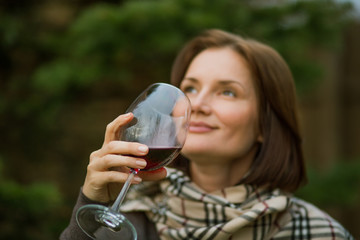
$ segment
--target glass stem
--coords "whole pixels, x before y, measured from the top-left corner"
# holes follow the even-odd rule
[[[131,185],[132,180],[137,173],[138,173],[138,169],[131,169],[129,175],[120,192],[111,208],[114,211],[119,213],[120,207]]]

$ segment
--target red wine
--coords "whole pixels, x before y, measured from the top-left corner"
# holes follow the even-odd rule
[[[153,148],[155,147],[149,147],[149,151],[147,155],[143,157],[147,161],[147,166],[143,169],[140,170],[142,171],[146,171],[155,170],[160,168],[166,165],[172,161],[179,153],[182,149],[179,147],[159,147]]]

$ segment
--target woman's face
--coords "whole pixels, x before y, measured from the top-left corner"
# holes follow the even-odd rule
[[[211,159],[223,159],[220,161],[231,161],[249,157],[253,158],[256,147],[255,143],[261,140],[258,125],[257,102],[256,93],[248,66],[245,60],[236,52],[229,48],[210,48],[197,55],[191,63],[180,86],[181,90],[185,92],[191,101],[192,109],[191,121],[187,138],[182,153],[190,159],[208,159],[205,161],[211,161]]]

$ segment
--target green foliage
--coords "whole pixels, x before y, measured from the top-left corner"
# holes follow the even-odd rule
[[[58,206],[61,201],[60,194],[52,184],[46,183],[36,183],[29,186],[20,185],[15,182],[11,181],[3,181],[0,185],[0,197],[1,205],[7,208],[16,209],[24,211],[28,215],[38,214],[43,215],[47,213],[51,209]]]
[[[145,72],[149,82],[156,81],[167,81],[169,70],[174,56],[184,42],[204,29],[211,28],[219,28],[263,40],[273,46],[282,53],[292,68],[299,88],[306,89],[308,85],[321,77],[322,67],[312,59],[311,52],[315,49],[333,48],[339,44],[339,33],[344,25],[346,13],[349,9],[349,5],[336,3],[332,1],[296,1],[281,5],[264,6],[251,4],[251,1],[232,1],[214,0],[210,1],[200,0],[195,1],[173,0],[149,0],[145,1],[126,1],[118,5],[101,3],[94,5],[83,11],[65,34],[61,46],[61,51],[52,62],[42,65],[34,76],[35,87],[56,94],[62,93],[73,85],[83,87],[105,79],[131,84],[137,79],[142,79]]]
[[[50,239],[57,238],[59,224],[59,220],[55,220],[60,216],[59,212],[62,202],[62,198],[59,192],[53,184],[47,183],[34,183],[30,185],[22,185],[3,177],[2,161],[0,161],[0,210],[1,214],[0,221],[0,230],[1,234],[0,239]]]
[[[308,200],[317,205],[323,207],[340,206],[347,207],[352,206],[356,207],[360,200],[360,193],[359,189],[360,183],[360,160],[351,162],[341,161],[328,170],[320,173],[319,170],[313,169],[308,169],[309,184],[300,190],[295,194],[302,198]]]

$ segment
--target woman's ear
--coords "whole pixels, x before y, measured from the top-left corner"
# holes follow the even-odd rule
[[[259,143],[263,143],[263,138],[262,134],[259,134],[257,138],[257,140]]]

